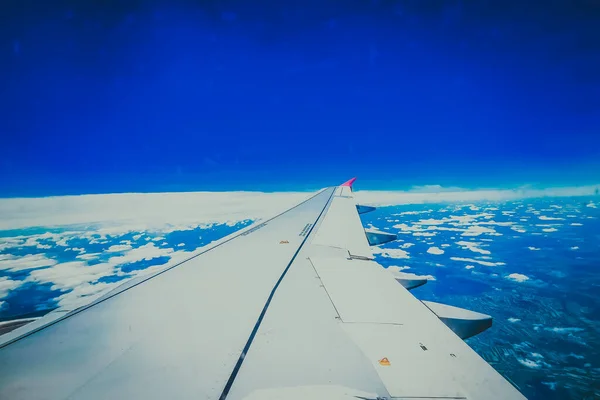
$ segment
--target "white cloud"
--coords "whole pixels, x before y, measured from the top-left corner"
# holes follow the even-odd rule
[[[564,220],[564,218],[554,217],[550,217],[542,215],[541,214],[538,218],[541,220]]]
[[[493,228],[489,228],[477,225],[470,225],[467,230],[462,233],[461,236],[470,236],[468,237],[478,236],[482,234],[484,234],[496,236],[500,236],[501,234],[496,232]]]
[[[515,323],[521,321],[521,319],[512,317],[507,319],[510,323]]]
[[[381,247],[373,246],[371,249],[373,254],[379,254],[383,257],[389,258],[406,259],[410,258],[409,253],[401,249],[379,248]]]
[[[130,250],[122,254],[124,255],[111,257],[108,261],[109,264],[116,265],[130,263],[143,260],[150,260],[153,258],[170,255],[174,250],[171,248],[160,248],[156,247],[154,243],[150,243]]]
[[[545,228],[541,230],[544,232],[555,232],[558,230],[555,228]]]
[[[569,248],[572,250],[578,250],[579,248],[579,246],[573,246]]]
[[[580,332],[584,331],[584,329],[583,328],[571,327],[554,327],[550,328],[544,328],[544,330],[555,333],[562,334],[568,333],[568,334]]]
[[[415,236],[433,237],[438,233],[434,231],[444,231],[461,232],[461,236],[478,236],[482,235],[497,236],[503,235],[495,231],[490,225],[505,226],[511,226],[512,222],[497,222],[492,220],[476,222],[478,218],[492,218],[493,214],[482,213],[478,214],[459,216],[452,216],[441,219],[426,219],[420,220],[411,225],[404,223],[397,224],[392,227],[402,230],[401,233],[411,233]],[[450,227],[443,225],[451,225]]]
[[[109,247],[106,251],[109,252],[119,252],[128,250],[132,249],[132,246],[127,244],[123,244],[125,245],[113,245]]]
[[[528,249],[532,251],[539,251],[540,249],[541,248],[532,247],[534,246],[529,246]]]
[[[429,280],[434,281],[436,280],[434,276],[430,275],[418,275],[413,273],[397,272],[393,272],[394,277],[396,277],[402,279],[425,279]]]
[[[0,277],[0,300],[8,295],[10,291],[16,288],[22,284],[22,281],[20,281],[12,280],[6,277]]]
[[[234,224],[238,221],[250,219],[254,220],[268,217],[297,204],[313,194],[297,192],[277,193],[247,192],[188,192],[184,193],[116,194],[72,196],[38,198],[16,198],[0,200],[0,229],[15,229],[33,226],[49,226],[97,223],[115,227],[122,231],[126,229],[141,231],[151,227],[168,229],[182,226],[193,227],[197,224],[214,223]],[[526,188],[511,190],[466,190],[458,188],[445,188],[438,186],[427,186],[408,191],[358,191],[354,193],[358,202],[363,204],[386,205],[435,203],[453,201],[508,200],[532,197],[591,195],[597,186],[566,187],[537,190]],[[399,215],[414,215],[432,210],[406,211]],[[588,207],[596,208],[595,203],[591,202]]]
[[[388,271],[393,273],[398,272],[409,269],[411,268],[408,266],[388,266],[387,269]]]
[[[524,282],[530,279],[528,276],[522,274],[516,273],[512,273],[508,275],[507,274],[506,278],[517,282]]]
[[[443,250],[438,247],[433,246],[435,247],[430,247],[427,251],[427,253],[435,255],[439,255],[444,254],[444,250]]]
[[[591,186],[569,187],[558,187],[542,189],[533,189],[526,187],[519,188],[511,190],[495,190],[491,189],[481,190],[467,190],[459,188],[445,188],[437,186],[418,187],[408,191],[359,191],[355,192],[355,196],[360,204],[380,205],[378,206],[390,205],[415,204],[449,202],[473,202],[485,200],[496,201],[513,200],[526,198],[549,197],[582,196],[593,194],[598,185],[589,185]]]
[[[97,258],[102,254],[100,253],[90,253],[86,254],[81,254],[75,257],[78,259],[85,260],[92,260]]]
[[[413,234],[411,235],[418,237],[433,237],[437,235],[437,232],[413,232]]]
[[[578,223],[572,223],[569,225],[574,226],[581,226],[584,224]]]
[[[433,210],[426,210],[424,211],[407,211],[395,214],[390,214],[393,216],[398,216],[411,215],[415,215],[427,213],[433,212]]]
[[[465,268],[466,269],[468,270],[473,269],[476,267],[472,265],[466,265]]]
[[[29,275],[25,281],[41,283],[53,283],[52,290],[71,290],[57,298],[60,307],[71,309],[82,304],[90,302],[112,288],[126,281],[110,283],[97,282],[101,278],[109,276],[124,276],[119,267],[125,264],[143,260],[150,260],[156,257],[169,256],[169,260],[166,264],[150,266],[144,269],[132,271],[127,274],[133,277],[152,273],[184,260],[190,257],[202,248],[197,249],[193,252],[181,251],[175,252],[170,248],[164,249],[156,247],[154,243],[149,243],[143,246],[125,251],[123,255],[111,257],[108,261],[99,264],[89,265],[84,261],[75,261],[57,264],[50,268],[34,270]],[[94,259],[99,254],[85,254],[77,257],[83,259]]]
[[[481,265],[493,267],[494,266],[501,266],[506,264],[503,262],[491,262],[474,259],[470,258],[456,257],[450,257],[451,260],[457,261],[461,261],[471,263],[476,263]]]
[[[193,227],[199,224],[222,223],[234,224],[243,220],[266,218],[292,207],[314,194],[298,192],[267,193],[257,192],[188,192],[186,193],[147,193],[112,194],[31,198],[16,198],[0,199],[0,230],[40,226],[74,225],[79,224],[101,224],[107,229],[112,227],[114,232],[141,231],[153,228],[169,230],[181,226]]]
[[[467,249],[473,252],[474,252],[487,255],[491,254],[491,252],[487,250],[479,248],[478,246],[481,245],[481,242],[476,242],[460,241],[455,243],[460,246],[461,246],[462,249]]]
[[[0,271],[7,270],[13,272],[46,267],[55,265],[58,262],[43,255],[39,254],[31,254],[20,257],[9,255],[0,255]]]
[[[597,205],[593,202],[591,202],[587,204],[586,207],[591,208],[597,208]]]
[[[82,261],[74,261],[55,265],[51,268],[41,269],[32,271],[26,280],[41,283],[53,283],[52,290],[58,290],[73,289],[86,282],[94,282],[103,277],[116,274],[115,265],[107,263],[96,264],[91,266]]]
[[[73,309],[81,305],[82,301],[81,299],[84,298],[86,303],[92,302],[105,293],[121,284],[123,282],[103,283],[94,283],[84,282],[72,288],[74,289],[56,298],[59,307],[66,309]]]
[[[540,368],[542,366],[541,362],[528,359],[517,358],[518,362],[525,366],[529,368],[536,369]]]

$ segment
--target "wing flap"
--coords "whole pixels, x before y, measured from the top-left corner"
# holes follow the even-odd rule
[[[372,261],[343,258],[330,258],[310,257],[311,261],[342,321],[352,323],[364,323],[401,324],[403,320],[403,310],[397,306],[399,301],[397,289],[398,284],[394,280],[390,280],[385,270],[378,264]]]

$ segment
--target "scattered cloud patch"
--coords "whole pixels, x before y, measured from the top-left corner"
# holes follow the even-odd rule
[[[533,246],[529,246],[528,249],[532,251],[538,251],[542,249],[534,247]]]
[[[412,234],[413,236],[422,237],[433,237],[437,235],[437,232],[413,232]]]
[[[564,220],[564,218],[556,217],[552,217],[541,215],[538,218],[538,219],[546,221],[553,220]]]
[[[487,255],[491,254],[491,252],[487,250],[479,248],[478,246],[482,244],[481,242],[476,242],[460,241],[455,243],[460,246],[461,246],[462,249],[466,249],[476,253]]]
[[[106,251],[109,252],[119,252],[126,251],[132,249],[132,246],[127,244],[123,245],[113,245],[109,247]]]
[[[4,277],[0,277],[0,300],[8,295],[10,291],[20,286],[23,282],[9,279],[10,278]]]
[[[20,257],[6,254],[4,255],[0,255],[0,271],[9,271],[14,272],[46,267],[57,265],[57,261],[46,257],[45,255],[39,254],[32,254]]]
[[[459,257],[450,257],[451,260],[456,261],[460,261],[470,263],[476,263],[482,265],[491,267],[496,266],[501,266],[506,264],[503,262],[494,262],[484,261],[476,259]]]
[[[553,327],[551,328],[544,328],[544,330],[555,333],[562,334],[568,334],[580,332],[584,331],[584,329],[583,328],[571,327]]]
[[[395,214],[390,214],[393,216],[398,216],[411,215],[415,215],[429,213],[434,211],[430,209],[431,210],[415,211],[407,211]]]
[[[443,250],[438,247],[433,246],[435,247],[430,247],[427,251],[427,253],[435,255],[439,255],[444,254],[444,250]]]
[[[405,270],[410,269],[410,266],[388,266],[387,269],[390,272],[399,272]]]
[[[507,274],[506,278],[517,282],[524,282],[530,279],[529,277],[523,274],[516,273],[512,273],[508,275]]]
[[[521,321],[521,319],[512,317],[507,319],[510,323],[515,323]]]
[[[436,280],[434,276],[432,275],[418,275],[413,273],[409,273],[392,271],[393,274],[395,278],[404,279],[425,279],[429,280],[434,281]]]
[[[382,256],[383,257],[390,258],[405,259],[409,259],[410,257],[408,252],[404,250],[400,249],[386,248],[381,248],[376,246],[372,246],[374,247],[371,247],[373,255],[374,254],[378,254]]]
[[[517,358],[517,360],[518,362],[526,367],[534,369],[538,369],[541,368],[542,364],[540,361],[535,361],[528,359]]]

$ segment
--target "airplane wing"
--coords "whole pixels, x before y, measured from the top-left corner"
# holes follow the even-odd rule
[[[161,399],[480,399],[521,399],[525,397],[461,340],[492,325],[488,316],[440,304],[421,302],[406,290],[421,283],[395,277],[375,262],[369,245],[392,240],[395,235],[363,229],[359,214],[373,208],[355,205],[350,181],[340,186],[328,188],[280,215],[242,230],[219,241],[188,260],[148,277],[130,281],[90,304],[69,312],[55,312],[0,337],[0,399],[105,399],[128,398]]]

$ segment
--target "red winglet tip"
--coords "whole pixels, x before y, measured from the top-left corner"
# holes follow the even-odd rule
[[[351,179],[341,185],[341,186],[346,187],[352,187],[352,185],[356,180],[357,178],[355,177]]]

